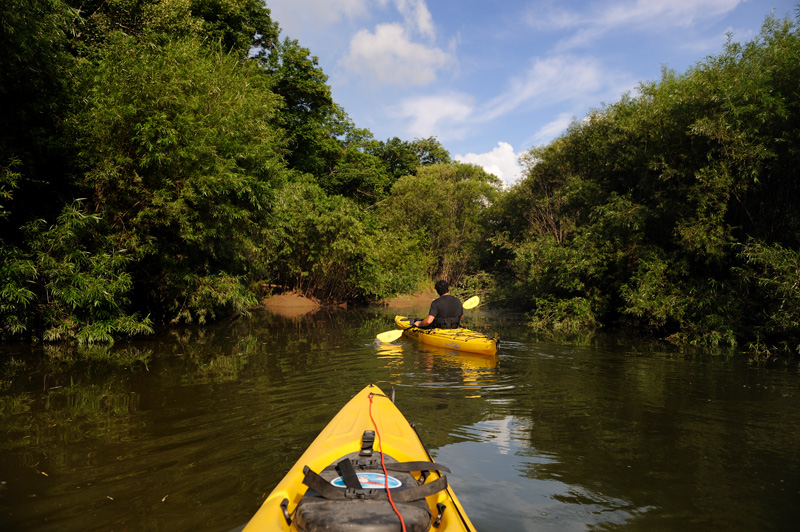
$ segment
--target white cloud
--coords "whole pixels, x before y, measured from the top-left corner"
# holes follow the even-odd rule
[[[365,29],[358,32],[352,38],[348,55],[342,60],[342,64],[350,71],[362,76],[378,84],[402,86],[420,86],[429,84],[436,81],[439,70],[451,67],[455,59],[441,49],[412,42],[409,38],[405,29],[399,24],[392,23],[378,25],[373,33]]]
[[[464,133],[459,129],[469,118],[473,111],[473,105],[471,97],[460,94],[442,94],[405,99],[398,107],[393,109],[393,114],[410,121],[408,131],[411,136],[423,138],[430,136],[437,136],[441,138],[456,138]]]
[[[505,142],[498,142],[498,144],[492,151],[480,154],[468,153],[465,155],[455,155],[454,159],[461,162],[475,164],[481,167],[487,172],[493,174],[499,178],[507,185],[512,185],[518,181],[522,175],[522,168],[518,162],[518,156],[511,145]]]

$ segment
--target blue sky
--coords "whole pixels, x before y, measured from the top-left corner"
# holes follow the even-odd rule
[[[405,140],[435,136],[455,159],[478,164],[510,184],[520,176],[517,158],[531,147],[546,144],[561,134],[573,118],[581,119],[592,110],[617,101],[624,92],[634,93],[639,82],[658,80],[663,66],[682,73],[707,56],[720,53],[729,32],[734,40],[745,42],[756,37],[766,16],[774,10],[776,17],[796,16],[799,0],[275,0],[266,2],[285,37],[295,38],[315,55],[329,80],[335,102],[342,105],[357,126],[367,128],[381,141],[395,136]]]

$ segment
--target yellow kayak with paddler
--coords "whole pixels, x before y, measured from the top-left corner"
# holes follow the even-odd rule
[[[449,468],[434,462],[417,433],[394,404],[393,398],[386,395],[376,385],[369,385],[352,398],[322,431],[266,499],[262,506],[245,527],[243,532],[280,531],[321,532],[380,532],[471,531],[475,530],[448,482]]]
[[[413,340],[433,346],[468,352],[492,355],[496,353],[499,342],[497,333],[491,338],[481,333],[466,328],[446,329],[433,328],[429,329],[420,328],[411,326],[411,318],[397,315],[395,319],[396,326],[403,331],[403,335]]]

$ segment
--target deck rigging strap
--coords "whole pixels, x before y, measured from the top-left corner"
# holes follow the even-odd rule
[[[342,478],[346,487],[349,489],[361,490],[362,487],[352,463],[348,458],[339,462],[336,467]]]
[[[405,472],[411,472],[418,471],[422,472],[439,471],[450,473],[451,471],[448,467],[434,462],[426,461],[412,461],[410,462],[393,462],[385,463],[385,466],[388,471]],[[380,459],[375,458],[367,459],[356,458],[358,459],[350,459],[355,470],[378,469],[382,467]]]
[[[397,462],[385,464],[387,470],[402,472],[423,471],[440,471],[451,472],[451,470],[446,466],[434,462],[422,461],[418,461],[414,462]]]
[[[307,466],[305,466],[303,483],[315,491],[324,498],[332,500],[361,499],[373,499],[388,498],[387,490],[355,488],[340,488],[333,485]],[[448,485],[446,475],[434,481],[402,490],[393,489],[391,493],[392,499],[397,502],[408,503],[418,500],[446,489]]]
[[[375,432],[370,430],[365,430],[362,436],[362,444],[361,449],[359,455],[367,457],[372,456],[373,452],[373,446],[375,438]]]

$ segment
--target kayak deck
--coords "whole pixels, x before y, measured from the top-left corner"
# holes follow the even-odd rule
[[[400,520],[388,500],[390,496],[403,517],[408,532],[433,530],[434,522],[438,520],[437,531],[475,531],[443,472],[448,468],[434,463],[415,430],[393,403],[377,386],[369,385],[352,398],[328,424],[270,494],[256,514],[244,528],[244,532],[269,531],[277,530],[311,532],[319,530],[334,531],[358,530],[380,532],[387,530],[400,530]],[[361,490],[356,489],[354,498],[347,496],[347,484],[353,477],[350,465],[354,463]]]
[[[483,334],[466,328],[446,329],[425,329],[411,326],[410,317],[396,315],[395,323],[398,328],[403,330],[403,334],[411,339],[425,344],[457,350],[485,354],[496,354],[498,342],[497,337],[491,338]]]

